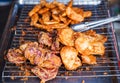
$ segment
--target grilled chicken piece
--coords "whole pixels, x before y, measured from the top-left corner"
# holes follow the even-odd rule
[[[19,46],[19,49],[23,51],[24,52],[28,45],[29,46],[34,46],[32,45],[38,46],[38,44],[39,43],[35,42],[28,41],[24,43]]]
[[[43,62],[43,66],[42,67],[53,68],[53,67],[60,67],[62,63],[61,63],[61,60],[60,57],[59,57],[52,52],[49,52],[49,51],[46,54],[44,59],[44,61],[50,62],[48,64],[50,64],[52,65],[51,67],[49,67],[49,65],[48,66],[44,66],[47,65],[46,62]],[[52,67],[52,66],[54,66]]]
[[[96,59],[96,57],[92,55],[88,55],[86,56],[87,55],[82,55],[81,57],[82,59],[82,63],[91,64],[97,64]]]
[[[44,60],[42,64],[35,67],[31,70],[31,71],[41,79],[41,82],[44,82],[52,79],[55,78],[58,72],[58,70],[62,63],[61,64],[61,59],[57,56],[51,52],[48,51],[44,57]],[[39,62],[41,61],[40,59]]]
[[[40,32],[38,36],[38,41],[39,43],[44,45],[51,46],[52,44],[52,36],[48,33],[44,32]]]
[[[82,65],[81,62],[82,61],[78,58],[77,54],[78,56],[78,51],[74,48],[70,46],[65,46],[61,49],[60,54],[60,55],[62,59],[63,64],[64,64],[66,69],[69,70],[75,70]]]
[[[74,46],[74,40],[73,35],[74,31],[70,28],[66,28],[58,30],[58,37],[61,43],[68,46]]]
[[[24,52],[25,58],[26,58],[31,62],[29,63],[34,64],[34,60],[37,55],[41,56],[42,53],[41,52],[38,47],[38,43],[36,42],[32,42],[34,43],[30,43],[26,48]]]
[[[36,55],[35,53],[34,64],[35,64],[39,66],[42,66],[40,65],[44,62],[46,53],[48,50],[44,49],[40,47],[38,47],[36,51],[35,49],[36,53],[35,51]]]
[[[59,51],[60,49],[60,43],[58,39],[59,38],[55,38],[55,40],[53,40],[53,42],[51,46],[51,50],[55,51]]]
[[[56,68],[47,68],[43,67],[45,68],[41,67],[35,66],[37,67],[32,68],[31,71],[42,80],[41,81],[40,83],[45,83],[47,81],[55,78],[58,72],[58,68],[54,67]]]
[[[19,49],[9,49],[8,54],[7,52],[7,57],[8,61],[12,62],[13,63],[18,64],[25,63],[26,62],[26,58],[23,56],[23,52]]]

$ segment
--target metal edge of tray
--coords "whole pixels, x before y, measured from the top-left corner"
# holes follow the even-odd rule
[[[14,24],[15,18],[16,12],[17,14],[17,8],[18,10],[17,5],[16,6],[14,1],[13,0],[11,7],[7,21],[2,35],[1,37],[0,44],[0,82],[2,82],[2,72],[4,68],[5,61],[4,60],[4,56],[7,49],[10,43],[11,33],[12,33],[11,28]]]

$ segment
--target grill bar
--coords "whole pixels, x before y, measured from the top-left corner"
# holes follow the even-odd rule
[[[56,78],[60,79],[65,78],[78,78],[80,79],[86,77],[90,78],[91,77],[115,77],[120,76],[120,72],[118,64],[118,61],[119,57],[115,57],[118,55],[116,47],[116,42],[114,37],[113,26],[109,24],[105,24],[107,25],[103,25],[94,29],[97,33],[105,35],[108,39],[106,43],[105,42],[105,46],[106,48],[105,53],[103,57],[97,57],[97,64],[95,65],[84,65],[81,67],[77,69],[79,70],[73,71],[68,71],[63,67],[64,66],[60,67],[59,72]],[[37,41],[37,34],[34,33],[38,33],[40,30],[36,28],[29,25],[30,23],[30,21],[28,17],[28,12],[35,6],[32,4],[25,4],[21,6],[23,7],[19,9],[20,11],[20,15],[19,13],[18,19],[16,23],[16,29],[13,35],[13,38],[11,43],[11,47],[17,47],[19,46],[21,41],[24,40]],[[20,69],[20,67],[16,66],[16,65],[9,62],[6,62],[3,73],[2,74],[2,78],[4,82],[9,81],[13,82],[16,78],[17,79],[17,83],[18,81],[23,82],[24,82],[24,80],[20,80],[26,77],[30,80],[27,81],[31,80],[31,79],[36,81],[37,76],[32,75],[30,76],[26,76],[22,74],[26,72],[25,71]],[[107,3],[105,0],[102,0],[100,4],[96,5],[74,5],[77,6],[84,9],[84,10],[88,10],[92,11],[93,15],[91,18],[85,19],[85,21],[93,21],[102,19],[107,18],[109,17]],[[13,80],[11,80],[11,77],[14,77],[15,79]],[[24,35],[21,33],[25,32],[26,34]],[[28,21],[27,22],[24,20],[28,19]],[[69,73],[71,75],[69,75],[65,73]],[[25,64],[30,64],[29,62]],[[24,67],[26,66],[24,63]],[[30,70],[29,72],[31,72]],[[20,72],[20,76],[19,74]],[[37,81],[39,81],[38,79]]]

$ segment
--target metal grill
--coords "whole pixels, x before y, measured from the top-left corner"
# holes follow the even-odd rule
[[[72,82],[76,83],[80,83],[80,81],[87,79],[88,82],[86,83],[89,83],[89,80],[93,80],[91,81],[101,78],[107,77],[109,78],[105,78],[111,80],[111,77],[115,77],[115,78],[120,76],[120,72],[118,64],[118,59],[119,59],[116,47],[116,43],[114,37],[113,26],[112,28],[111,24],[107,24],[109,25],[104,25],[96,28],[94,29],[97,33],[101,34],[105,34],[103,35],[107,36],[108,40],[105,44],[106,49],[105,54],[103,57],[97,57],[97,65],[84,65],[81,67],[76,71],[69,71],[65,70],[63,66],[60,68],[58,74],[55,79],[54,79],[48,82],[53,83],[62,83],[60,82],[68,83],[72,83]],[[16,26],[16,28],[11,45],[11,47],[15,47],[19,46],[20,42],[23,42],[20,40],[25,40],[36,41],[37,39],[37,34],[40,30],[36,28],[30,26],[30,21],[25,21],[27,17],[28,20],[28,12],[32,9],[34,5],[30,5],[30,4],[28,5],[22,5],[22,8],[20,9],[20,13]],[[24,75],[25,71],[20,69],[20,67],[16,66],[14,66],[16,65],[9,62],[6,62],[2,75],[2,80],[5,82],[14,82],[21,83],[25,82],[25,80],[22,78],[28,78],[28,80],[26,80],[27,83],[39,83],[39,81],[38,77],[34,75],[26,76]],[[83,10],[88,10],[92,11],[93,14],[91,18],[84,20],[87,21],[93,21],[98,20],[109,17],[109,13],[107,5],[107,2],[103,1],[102,0],[101,4],[94,6],[96,5],[81,5],[78,7],[83,8],[85,9]],[[104,79],[101,79],[102,82],[100,83],[104,83],[104,80]],[[27,35],[22,35],[23,32],[27,33],[25,34]],[[15,78],[14,79],[14,80],[11,79]],[[29,64],[28,62],[27,64]],[[107,81],[106,83],[108,83]],[[23,74],[20,74],[21,73]]]

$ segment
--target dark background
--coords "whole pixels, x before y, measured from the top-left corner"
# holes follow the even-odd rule
[[[1,36],[2,34],[7,21],[10,9],[11,8],[12,0],[0,0],[0,38],[1,40]]]

